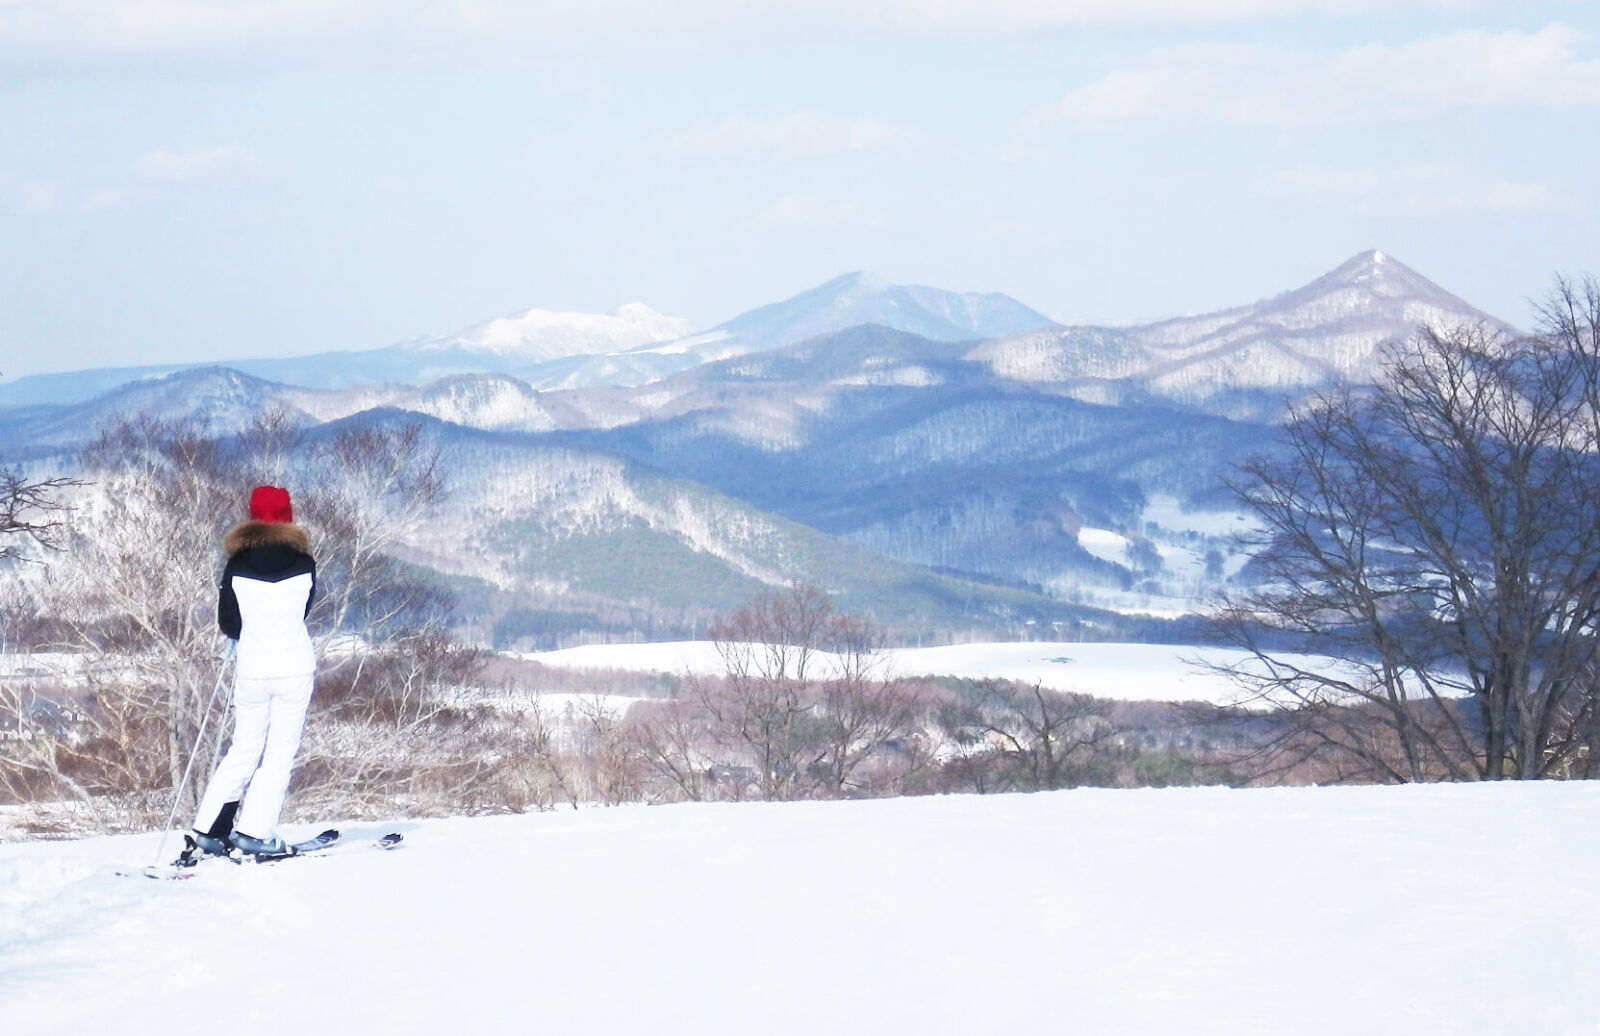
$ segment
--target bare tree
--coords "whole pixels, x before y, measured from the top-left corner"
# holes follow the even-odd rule
[[[862,615],[834,615],[826,626],[825,639],[833,664],[818,694],[821,748],[819,776],[831,796],[840,797],[871,792],[873,782],[864,776],[876,759],[880,774],[893,777],[893,784],[884,791],[897,790],[907,776],[928,761],[914,747],[924,709],[922,700],[903,679],[887,671],[882,653],[883,635],[881,628]]]
[[[582,769],[591,800],[611,805],[641,800],[648,771],[642,747],[635,736],[636,727],[626,722],[624,709],[599,694],[581,699],[575,706],[575,751],[583,761]]]
[[[82,720],[74,704],[78,695],[51,675],[30,668],[28,672],[10,674],[0,682],[0,791],[8,801],[24,802],[67,795],[94,814],[100,813],[96,795],[102,791],[100,775],[84,764]]]
[[[688,798],[753,796],[769,800],[886,793],[896,790],[909,772],[927,763],[925,755],[913,749],[921,713],[920,699],[881,665],[882,631],[865,616],[838,613],[828,595],[814,585],[799,583],[760,594],[717,622],[707,631],[724,663],[722,675],[687,679],[685,692],[677,701],[639,706],[630,721],[637,747],[662,792]]]
[[[717,681],[696,681],[694,686],[701,706],[710,719],[712,735],[725,748],[743,749],[755,770],[760,796],[768,801],[798,797],[809,781],[807,764],[820,746],[820,730],[809,695],[832,610],[832,601],[816,586],[800,583],[781,590],[768,591],[743,605],[707,631],[723,661],[726,677]]]
[[[1377,780],[1534,778],[1567,771],[1588,749],[1589,727],[1579,720],[1595,713],[1596,622],[1600,617],[1600,369],[1600,293],[1590,281],[1580,290],[1563,282],[1547,305],[1544,334],[1520,339],[1485,326],[1425,330],[1389,358],[1374,389],[1331,393],[1293,416],[1282,454],[1248,464],[1234,487],[1267,529],[1254,562],[1263,589],[1231,601],[1226,626],[1254,657],[1232,671],[1244,685],[1298,717],[1286,740],[1305,754],[1338,756],[1342,771]],[[1309,662],[1286,647],[1339,658],[1338,668]]]
[[[1109,717],[1107,704],[1086,695],[1061,692],[1004,680],[985,680],[964,684],[956,698],[937,710],[939,725],[948,739],[961,750],[954,768],[977,791],[1054,790],[1086,783],[1094,774],[1098,751],[1119,733]]]
[[[444,486],[439,449],[426,441],[420,424],[408,423],[395,427],[371,424],[348,427],[310,445],[306,463],[312,483],[303,508],[307,524],[316,531],[319,550],[319,582],[328,587],[315,604],[312,619],[326,637],[354,630],[367,638],[381,639],[391,631],[401,632],[436,623],[452,606],[450,598],[404,563],[401,556],[406,537],[419,530],[444,496]]]
[[[93,807],[93,782],[81,781],[68,740],[79,719],[73,704],[74,691],[30,664],[0,680],[0,792],[13,800],[23,800],[60,790]],[[66,529],[62,514],[69,509],[58,494],[82,482],[61,476],[31,481],[12,469],[0,469],[0,562],[29,559],[29,546],[51,551],[58,550]],[[41,615],[32,588],[45,580],[36,571],[0,584],[0,656],[34,646],[41,630],[54,626],[48,616]]]
[[[33,762],[52,767],[65,749],[72,759],[73,773],[57,775],[64,787],[99,794],[176,790],[220,663],[220,642],[215,632],[215,591],[209,559],[223,520],[222,453],[215,442],[186,427],[152,419],[123,422],[107,430],[82,455],[79,463],[98,491],[60,543],[62,554],[46,578],[23,580],[34,610],[51,617],[53,630],[72,663],[59,677],[79,720],[68,729],[56,729],[54,739],[36,738],[32,751]]]
[[[639,752],[643,764],[658,786],[654,797],[698,801],[709,798],[716,758],[707,745],[711,717],[698,707],[692,697],[636,705],[629,716],[630,735]]]
[[[211,564],[219,534],[239,508],[226,478],[226,462],[218,442],[189,427],[150,418],[115,425],[84,453],[83,463],[103,492],[93,522],[74,538],[72,553],[79,585],[91,588],[89,613],[78,618],[79,642],[101,650],[89,653],[93,667],[114,674],[134,659],[133,680],[100,679],[94,697],[103,709],[120,700],[136,702],[146,688],[164,688],[166,705],[155,716],[165,719],[164,751],[170,787],[176,789],[204,705],[220,665],[221,641],[215,629],[215,573]]]
[[[59,541],[63,528],[62,513],[70,509],[59,498],[60,491],[83,484],[77,480],[60,476],[31,481],[11,469],[0,469],[0,561],[23,557],[25,549],[15,541],[25,540],[47,550],[59,549]]]

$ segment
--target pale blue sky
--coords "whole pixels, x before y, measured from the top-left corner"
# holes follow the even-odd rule
[[[444,9],[415,0],[0,0],[0,369],[7,378],[53,370],[371,348],[531,307],[600,312],[634,300],[706,326],[854,269],[955,290],[1001,290],[1056,318],[1135,322],[1240,304],[1300,285],[1364,248],[1379,247],[1481,307],[1520,324],[1554,273],[1600,272],[1600,21],[1594,1],[1513,4],[1446,0],[940,0],[825,0],[513,3],[490,0]]]

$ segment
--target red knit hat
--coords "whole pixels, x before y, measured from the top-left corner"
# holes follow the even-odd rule
[[[249,504],[249,515],[252,520],[267,523],[292,523],[293,517],[290,496],[287,490],[271,486],[259,486],[252,491]]]

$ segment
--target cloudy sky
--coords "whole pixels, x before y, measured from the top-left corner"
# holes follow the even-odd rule
[[[727,0],[0,0],[0,369],[6,378],[52,370],[371,348],[532,307],[595,312],[638,301],[705,327],[853,269],[955,290],[1001,290],[1058,319],[1141,321],[1249,302],[1302,284],[1365,248],[1381,248],[1479,306],[1519,324],[1555,274],[1600,273],[1600,4],[1586,0]]]

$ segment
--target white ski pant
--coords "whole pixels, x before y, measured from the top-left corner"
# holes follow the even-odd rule
[[[233,829],[260,839],[272,837],[287,793],[314,683],[314,673],[301,676],[263,678],[237,677],[234,687],[235,724],[230,747],[212,777],[200,805],[194,829],[208,832],[227,803],[242,800]]]

